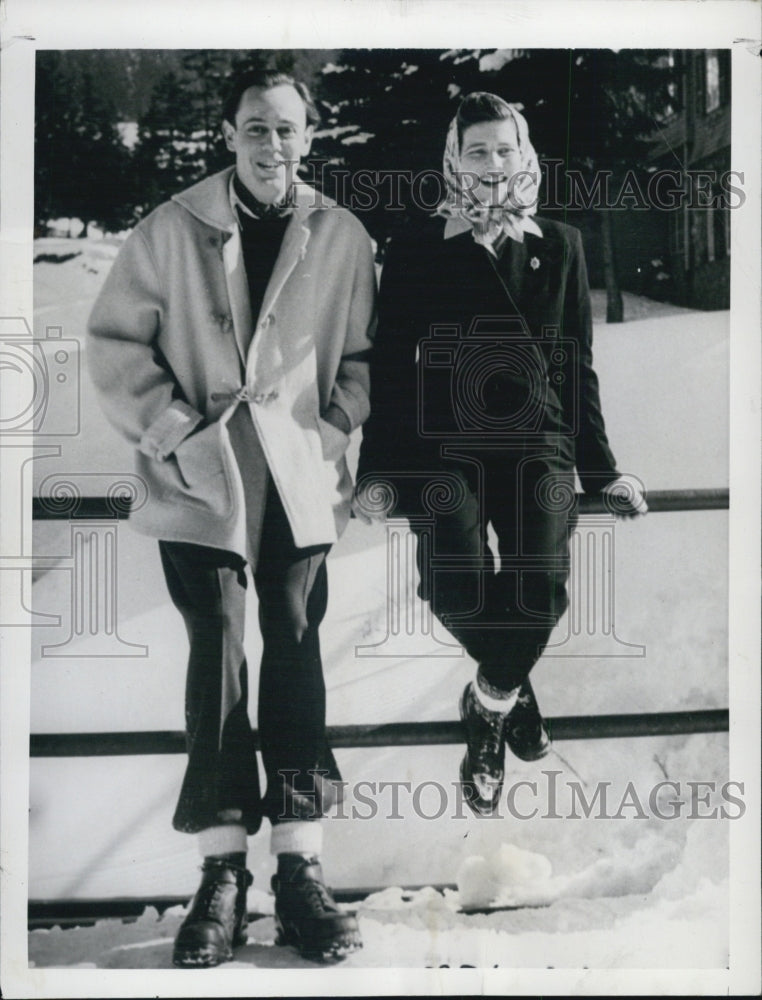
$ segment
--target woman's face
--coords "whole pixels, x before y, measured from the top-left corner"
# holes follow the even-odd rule
[[[460,158],[463,186],[478,198],[484,205],[498,205],[504,202],[513,188],[512,178],[522,169],[516,125],[511,117],[503,120],[478,123],[467,127],[463,133]]]

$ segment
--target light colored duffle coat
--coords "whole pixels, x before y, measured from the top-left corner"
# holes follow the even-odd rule
[[[277,487],[298,547],[335,542],[349,519],[352,485],[344,454],[350,437],[324,418],[331,407],[341,410],[354,430],[369,414],[368,351],[374,330],[376,285],[371,241],[360,221],[306,185],[296,184],[296,203],[258,315],[252,318],[239,231],[229,197],[231,167],[173,197],[143,220],[129,236],[114,263],[90,316],[87,352],[89,369],[107,417],[136,448],[136,470],[148,487],[148,500],[130,515],[131,526],[155,537],[228,549],[249,558],[257,550],[268,470]],[[235,452],[231,442],[231,417],[241,427],[240,405],[249,409],[243,436],[237,431]]]

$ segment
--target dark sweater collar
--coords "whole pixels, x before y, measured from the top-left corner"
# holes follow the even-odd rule
[[[265,204],[258,200],[246,187],[236,173],[233,178],[233,185],[236,197],[240,200],[241,204],[258,219],[267,220],[282,218],[292,213],[294,205],[293,188],[289,189],[283,201],[273,204]],[[242,218],[246,213],[238,213]]]

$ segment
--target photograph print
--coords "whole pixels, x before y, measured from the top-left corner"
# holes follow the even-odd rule
[[[8,319],[4,347],[24,405],[2,415],[3,445],[34,445],[34,463],[17,473],[33,518],[17,554],[30,559],[31,583],[19,572],[3,615],[32,624],[28,862],[29,969],[171,970],[197,984],[235,970],[308,970],[319,994],[338,970],[491,970],[506,993],[516,971],[583,970],[721,973],[730,966],[730,840],[750,804],[730,765],[729,565],[731,238],[748,193],[731,145],[731,48],[411,48],[38,48],[34,57],[34,324]]]

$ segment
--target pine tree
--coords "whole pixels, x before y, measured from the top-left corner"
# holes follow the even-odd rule
[[[230,157],[225,147],[221,131],[221,121],[222,109],[233,65],[233,53],[229,50],[199,50],[184,53],[181,60],[180,81],[185,90],[189,116],[192,121],[191,140],[195,145],[199,178],[220,169],[229,162]]]
[[[173,69],[167,72],[155,85],[148,110],[138,122],[138,142],[135,153],[136,177],[138,192],[136,215],[142,216],[175,193],[199,179],[204,173],[207,136],[200,133],[194,111],[188,98],[187,86],[179,73]]]
[[[36,78],[35,168],[35,221],[43,230],[48,218],[59,216],[77,217],[84,223],[83,236],[91,222],[108,229],[122,228],[129,219],[129,198],[124,195],[129,178],[130,154],[122,142],[117,126],[118,115],[108,90],[102,86],[97,76],[85,62],[72,60],[69,53],[44,52],[38,54]]]
[[[479,52],[456,50],[341,50],[334,64],[324,68],[317,90],[324,121],[315,141],[315,149],[327,162],[322,171],[328,193],[343,202],[349,192],[349,206],[359,214],[372,236],[382,245],[388,237],[401,230],[413,218],[421,214],[420,201],[435,205],[440,186],[432,182],[431,171],[441,171],[446,132],[461,95],[480,87]],[[421,191],[405,179],[421,178]],[[359,195],[356,188],[362,178],[362,191],[372,193]],[[428,184],[422,178],[429,171]]]

